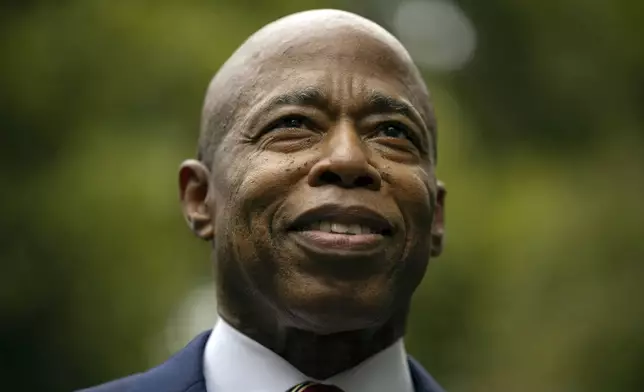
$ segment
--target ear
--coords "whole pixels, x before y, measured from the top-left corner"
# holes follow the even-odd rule
[[[200,238],[206,240],[212,240],[214,236],[214,225],[213,227],[214,207],[212,197],[209,196],[209,185],[210,173],[207,167],[197,160],[190,159],[183,162],[180,167],[179,174],[179,180],[180,198],[183,214],[190,229]]]
[[[444,214],[446,191],[444,183],[440,179],[437,183],[437,190],[436,203],[434,209],[433,223],[431,235],[432,247],[432,251],[431,256],[436,257],[442,253],[444,241]]]

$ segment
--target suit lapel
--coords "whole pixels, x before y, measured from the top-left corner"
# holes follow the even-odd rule
[[[445,392],[438,384],[424,369],[418,362],[411,357],[408,357],[409,368],[414,386],[415,392]]]
[[[139,381],[136,386],[131,392],[206,392],[205,382],[203,374],[203,353],[210,331],[206,331],[194,339],[183,349],[159,366],[151,370],[140,375]]]

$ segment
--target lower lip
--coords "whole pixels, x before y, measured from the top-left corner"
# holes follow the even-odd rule
[[[332,233],[321,231],[309,230],[307,231],[299,231],[293,232],[298,240],[311,247],[317,248],[323,252],[334,251],[364,251],[375,250],[384,242],[385,236],[378,234],[355,234],[357,235]]]

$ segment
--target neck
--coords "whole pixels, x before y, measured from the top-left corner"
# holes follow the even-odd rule
[[[237,263],[222,263],[216,263],[217,301],[220,316],[229,324],[240,332],[279,355],[297,369],[308,377],[319,380],[324,380],[332,376],[352,368],[391,345],[404,336],[405,331],[408,306],[403,306],[384,322],[378,325],[363,329],[327,334],[318,333],[283,323],[274,308],[262,301],[258,301],[257,297],[248,287],[248,283]],[[228,259],[223,256],[220,260]]]
[[[314,379],[323,380],[354,367],[365,360],[392,345],[404,335],[406,316],[407,311],[402,311],[380,326],[358,330],[327,334],[321,334],[297,328],[280,326],[275,320],[260,320],[256,316],[264,312],[234,312],[226,303],[218,302],[220,316],[228,323],[242,333],[279,355],[304,374]]]

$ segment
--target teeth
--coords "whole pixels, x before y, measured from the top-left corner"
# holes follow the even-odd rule
[[[331,232],[331,222],[325,221],[321,222],[318,224],[320,225],[319,230],[325,232]]]
[[[349,226],[344,224],[338,223],[332,223],[331,226],[331,231],[337,233],[348,233],[349,227]]]
[[[376,233],[370,227],[358,224],[346,224],[328,221],[319,221],[321,222],[316,222],[310,225],[310,230],[316,230],[333,233],[358,235],[363,234],[369,234]]]

